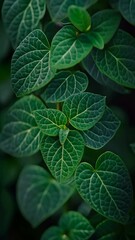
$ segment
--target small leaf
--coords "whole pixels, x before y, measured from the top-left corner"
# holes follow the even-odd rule
[[[14,54],[12,59],[11,72],[12,73],[11,80],[12,86],[15,93],[18,97],[28,94],[43,87],[44,86],[54,77],[54,72],[55,71],[50,68],[50,47],[47,39],[44,33],[40,30],[35,30],[29,34],[21,43],[16,50]]]
[[[107,9],[100,11],[96,13],[92,16],[92,27],[91,31],[95,33],[98,33],[102,38],[105,44],[110,41],[119,26],[121,18],[120,14],[116,11],[111,9]]]
[[[80,31],[83,32],[90,30],[91,26],[91,19],[89,13],[82,7],[77,6],[73,5],[70,5],[68,9],[68,17],[73,25]]]
[[[66,202],[73,192],[73,189],[67,185],[61,185],[52,178],[47,171],[42,168],[43,167],[37,166],[32,165],[25,168],[24,169],[21,174],[19,178],[17,189],[17,198],[20,209],[25,218],[31,223],[33,227],[37,226],[54,213]]]
[[[65,129],[60,129],[59,132],[59,140],[61,144],[64,144],[67,138],[69,133],[69,129],[67,128]]]
[[[62,109],[65,114],[69,119],[70,124],[75,128],[81,130],[86,130],[94,126],[100,119],[102,117],[105,110],[105,97],[104,97],[100,95],[91,93],[88,93],[84,92],[86,93],[77,94],[68,98],[68,99],[64,104]]]
[[[67,121],[67,119],[65,115],[61,111],[54,109],[46,109],[44,110],[38,110],[34,111],[35,119],[39,127],[44,134],[51,136],[57,136],[59,133],[60,128],[62,128],[66,125]]]
[[[87,36],[87,34],[83,33],[78,33],[75,27],[73,26],[68,25],[59,30],[52,40],[51,51],[51,64],[57,69],[63,69],[71,67],[75,65],[81,61],[81,60],[87,56],[92,49],[92,44]]]
[[[124,18],[130,23],[133,25],[135,25],[135,1],[133,0],[123,0],[125,1],[119,0],[119,10]]]
[[[88,80],[87,75],[82,72],[78,71],[72,73],[69,71],[61,71],[54,77],[53,81],[50,82],[45,91],[42,95],[42,99],[43,98],[45,102],[49,102],[53,103],[58,102],[62,102],[66,100],[71,96],[78,93],[85,91],[88,85]]]
[[[63,182],[67,181],[73,174],[78,165],[82,158],[84,150],[84,144],[83,139],[79,132],[75,131],[70,131],[65,141],[62,145],[59,140],[51,137],[43,137],[40,149],[41,147],[41,152],[44,160],[52,174],[58,181]]]
[[[95,63],[100,71],[108,77],[117,83],[123,86],[131,88],[135,88],[135,39],[129,34],[121,30],[118,30],[114,37],[103,51],[96,49],[92,52],[92,56],[94,60]]]
[[[40,21],[43,17],[45,13],[46,7],[46,0],[31,0],[33,1],[27,0],[5,0],[3,5],[2,12],[4,24],[10,39],[14,48],[16,48],[19,44],[30,32],[38,27],[39,27],[39,23]]]
[[[45,107],[43,103],[36,97],[32,95],[23,98],[16,102],[10,109],[7,116],[7,122],[3,128],[2,132],[0,136],[0,148],[4,151],[14,156],[20,157],[33,155],[35,153],[39,150],[39,145],[41,137],[41,133],[35,121],[34,114],[33,116],[33,111],[39,109],[44,109]]]
[[[41,238],[41,240],[63,240],[63,234],[61,233],[63,233],[61,229],[59,227],[53,226],[49,228],[43,233],[43,234]],[[64,240],[68,240],[70,239],[64,238]]]
[[[109,142],[113,137],[118,129],[120,125],[120,121],[118,119],[108,107],[107,107],[104,113],[104,114],[100,120],[95,125],[95,126],[90,129],[86,131],[83,131],[82,134],[86,146],[93,149],[99,149],[101,148]]]
[[[91,207],[96,211],[111,220],[125,224],[128,219],[128,214],[132,198],[132,186],[128,171],[121,159],[115,154],[111,152],[106,152],[100,156],[97,160],[95,170],[91,165],[87,163],[81,163],[78,168],[76,174],[76,183],[77,189],[80,194],[86,201],[90,203]]]
[[[104,41],[101,35],[97,32],[92,31],[91,33],[91,31],[87,33],[87,35],[89,38],[89,39],[93,45],[95,47],[99,49],[103,49],[104,47]]]

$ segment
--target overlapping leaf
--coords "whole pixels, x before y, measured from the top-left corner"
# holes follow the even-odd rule
[[[39,146],[41,135],[41,133],[35,121],[34,114],[33,116],[33,111],[39,109],[44,109],[45,107],[43,103],[36,97],[32,95],[23,98],[16,102],[11,108],[8,113],[7,118],[7,122],[3,128],[2,132],[0,136],[0,148],[4,151],[12,155],[21,157],[23,156],[27,156],[31,155],[35,153],[39,150]]]
[[[75,65],[88,55],[91,50],[93,46],[88,37],[85,33],[78,33],[75,27],[69,25],[64,27],[59,31],[57,33],[54,37],[52,41],[51,50],[51,64],[57,69],[63,69],[71,67]]]
[[[75,128],[81,130],[86,130],[94,126],[99,120],[102,117],[105,110],[105,97],[104,97],[100,95],[91,93],[88,93],[84,92],[86,93],[77,94],[68,98],[68,99],[64,104],[62,109],[65,114],[69,120],[70,124]]]
[[[54,76],[54,72],[55,71],[50,68],[50,47],[47,39],[44,33],[40,30],[35,30],[29,34],[20,44],[13,55],[11,68],[12,72],[11,81],[13,89],[16,95],[20,97],[21,96],[28,94],[38,89],[39,89],[48,83]]]
[[[122,223],[126,223],[128,219],[128,213],[130,206],[132,198],[132,187],[130,178],[127,169],[122,161],[118,156],[110,152],[106,152],[100,156],[97,160],[95,170],[91,165],[87,163],[81,163],[77,169],[76,178],[76,185],[79,192],[82,197],[88,202],[89,202],[92,208],[109,219]]]
[[[70,130],[67,128],[63,129],[60,129],[59,132],[59,140],[61,144],[64,144],[68,136]]]
[[[10,39],[14,48],[16,48],[23,39],[33,30],[38,27],[40,19],[44,16],[46,8],[46,0],[5,0],[3,6],[2,12],[3,16],[3,20]]]
[[[57,74],[53,80],[53,81],[50,82],[45,91],[42,95],[42,98],[47,102],[52,102],[50,103],[57,102],[62,102],[66,100],[72,95],[85,91],[88,85],[88,80],[87,75],[82,72],[78,71],[77,71],[73,73],[69,71],[62,71]]]
[[[41,147],[40,147],[43,158],[45,162],[50,170],[52,174],[58,181],[63,182],[67,181],[72,176],[80,161],[83,155],[84,148],[84,144],[83,139],[79,132],[75,131],[70,131],[67,136],[66,140],[62,145],[59,140],[51,137],[44,137],[42,140]]]
[[[60,128],[64,128],[67,122],[67,118],[66,118],[65,114],[58,110],[54,109],[46,109],[44,110],[36,110],[34,113],[36,121],[39,127],[44,134],[51,136],[57,136],[59,133]]]
[[[50,176],[48,172],[41,167],[32,165],[27,167],[22,171],[22,172],[19,178],[17,189],[17,198],[20,209],[25,218],[31,223],[33,227],[37,226],[54,213],[66,202],[73,192],[73,189],[67,185],[62,185],[57,182]]]
[[[119,9],[124,18],[130,23],[134,25],[135,25],[135,1],[133,0],[123,0],[125,1],[120,0],[119,3]]]

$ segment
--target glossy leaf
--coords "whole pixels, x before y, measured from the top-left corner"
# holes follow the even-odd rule
[[[44,110],[37,110],[34,112],[35,118],[36,121],[39,127],[44,134],[51,136],[57,136],[59,133],[60,128],[64,128],[67,122],[67,119],[65,115],[61,111],[54,109],[46,109]]]
[[[70,124],[75,128],[81,130],[86,130],[94,126],[101,118],[102,117],[105,110],[105,97],[104,97],[100,95],[91,93],[88,93],[84,92],[86,93],[77,94],[68,98],[68,100],[63,104],[63,108],[62,110],[65,114],[69,120]]]
[[[125,1],[119,0],[119,9],[124,18],[130,23],[134,25],[135,25],[135,1],[133,0],[123,0]]]
[[[128,213],[130,206],[132,198],[132,187],[131,182],[128,171],[121,159],[115,154],[111,152],[106,152],[101,155],[98,159],[96,163],[95,170],[91,165],[87,163],[81,163],[77,169],[76,178],[76,185],[79,192],[83,199],[90,203],[91,207],[96,211],[111,220],[122,223],[126,223],[128,219]]]
[[[91,26],[91,19],[89,14],[84,8],[73,5],[71,5],[68,9],[68,17],[73,25],[80,31],[83,32],[90,30]]]
[[[45,13],[46,7],[46,0],[31,0],[33,1],[27,0],[5,0],[3,6],[2,12],[3,18],[4,23],[10,39],[14,48],[16,48],[23,39],[33,30],[39,27],[39,23],[40,21],[43,17]]]
[[[67,181],[73,174],[82,158],[84,150],[84,144],[83,139],[79,132],[75,131],[70,131],[65,141],[62,145],[59,140],[51,137],[45,137],[42,139],[41,148],[41,152],[44,160],[52,174],[58,181],[63,182]]]
[[[16,50],[14,54],[12,59],[11,72],[12,73],[11,80],[12,86],[15,93],[18,97],[28,94],[46,85],[54,76],[54,72],[55,71],[50,68],[50,47],[47,39],[44,33],[40,30],[35,30],[29,34],[21,43]]]
[[[20,157],[33,155],[35,153],[39,150],[39,146],[41,135],[41,133],[35,121],[34,114],[33,116],[33,111],[39,109],[44,109],[45,107],[43,103],[36,97],[32,95],[23,98],[16,102],[10,109],[7,116],[7,121],[4,127],[0,136],[0,148],[4,151],[14,156]]]
[[[59,132],[59,140],[61,144],[64,144],[67,138],[69,133],[69,129],[67,128],[63,129],[60,129]]]
[[[100,11],[96,13],[92,16],[92,27],[91,31],[95,33],[98,33],[102,38],[105,44],[110,41],[119,26],[121,18],[120,14],[116,11],[111,9],[107,9]]]
[[[99,70],[108,77],[117,83],[126,87],[133,88],[135,88],[135,39],[129,34],[121,30],[118,30],[118,31],[107,47],[107,48],[101,51],[96,49],[92,52],[92,56]]]
[[[92,44],[87,36],[87,34],[83,33],[78,33],[75,27],[73,26],[68,25],[59,30],[52,40],[51,51],[51,64],[57,69],[63,69],[71,67],[75,65],[81,61],[81,60],[87,56],[92,49]]]
[[[42,95],[42,99],[43,98],[45,102],[49,102],[53,103],[58,102],[62,102],[66,100],[71,96],[78,93],[85,91],[88,85],[88,80],[87,75],[82,72],[78,71],[77,71],[73,73],[69,71],[61,71],[63,72],[59,72],[54,78],[53,81],[50,82],[45,91]]]
[[[83,131],[82,134],[86,146],[93,149],[97,149],[101,148],[109,142],[113,137],[117,131],[120,125],[120,121],[118,119],[109,108],[106,108],[106,109],[103,116],[102,117],[95,125],[95,126],[90,129],[86,131]]]
[[[19,178],[17,189],[17,198],[20,209],[25,218],[31,223],[33,227],[37,226],[54,213],[66,202],[73,192],[73,189],[67,185],[61,185],[52,178],[47,171],[42,168],[43,167],[37,166],[32,165],[25,168],[24,169],[21,174]]]

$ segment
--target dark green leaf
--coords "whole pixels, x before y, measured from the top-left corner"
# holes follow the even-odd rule
[[[43,234],[41,238],[41,240],[63,240],[63,237],[64,237],[63,234],[62,229],[58,228],[60,227],[53,226],[53,227],[48,228]],[[68,238],[64,238],[65,239],[64,240],[70,240]]]
[[[100,95],[91,93],[88,93],[84,92],[86,93],[77,94],[68,98],[68,99],[64,104],[62,109],[65,114],[69,120],[70,124],[75,128],[81,130],[86,130],[94,126],[99,120],[102,117],[105,110],[105,97],[104,97]]]
[[[12,75],[11,80],[13,89],[16,95],[20,97],[21,96],[28,94],[46,85],[54,76],[54,72],[55,71],[50,68],[50,47],[47,39],[44,33],[40,30],[35,30],[29,34],[20,44],[16,50],[13,56],[12,61]]]
[[[42,95],[42,97],[44,100],[44,101],[53,103],[54,102],[62,102],[66,100],[71,96],[78,93],[85,91],[88,85],[88,80],[87,75],[82,72],[78,71],[72,73],[69,71],[61,71],[63,72],[59,72],[47,87],[45,91]]]
[[[16,102],[10,109],[7,116],[7,122],[4,127],[0,136],[0,148],[4,151],[14,156],[22,157],[23,156],[28,156],[32,155],[38,151],[39,150],[39,146],[41,135],[41,133],[35,121],[34,114],[33,116],[33,111],[39,109],[44,109],[45,107],[43,103],[36,97],[32,95],[23,98]]]
[[[45,137],[42,139],[41,148],[41,152],[44,160],[52,174],[58,181],[63,182],[67,181],[73,174],[82,158],[84,150],[84,144],[83,139],[79,132],[75,131],[70,131],[67,136],[66,140],[62,145],[59,140],[51,137]]]
[[[42,168],[42,167],[32,165],[27,167],[22,171],[22,172],[19,178],[17,189],[17,197],[19,206],[22,213],[27,220],[31,223],[33,227],[37,226],[46,219],[53,214],[66,202],[73,192],[73,189],[67,185],[61,185],[52,178],[47,171]]]
[[[135,153],[135,143],[130,144],[131,147],[133,152]]]
[[[135,25],[135,1],[133,0],[123,0],[125,1],[119,0],[119,9],[124,18],[130,23],[134,25]]]
[[[115,154],[111,152],[106,152],[100,156],[97,160],[95,170],[91,165],[87,163],[81,163],[77,169],[76,178],[76,184],[78,191],[84,200],[90,203],[90,204],[93,209],[106,217],[111,220],[122,223],[126,223],[128,219],[128,213],[130,206],[132,198],[132,187],[131,182],[128,171],[121,159]]]
[[[21,41],[33,30],[38,27],[39,27],[39,23],[40,19],[42,19],[45,13],[46,7],[46,0],[31,0],[33,1],[27,0],[5,0],[3,6],[2,10],[3,20],[10,39],[14,48],[16,48]]]

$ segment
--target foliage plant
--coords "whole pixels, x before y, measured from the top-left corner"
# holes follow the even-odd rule
[[[133,189],[129,171],[120,156],[111,151],[105,151],[100,154],[99,149],[103,148],[114,137],[120,126],[120,120],[110,106],[106,94],[107,88],[122,94],[129,94],[135,87],[135,38],[122,27],[122,21],[128,22],[130,26],[135,26],[135,2],[130,0],[119,1],[75,0],[5,0],[2,7],[2,17],[6,31],[14,52],[12,57],[10,81],[12,89],[16,96],[12,105],[9,109],[0,136],[0,149],[8,154],[17,158],[29,158],[40,152],[43,160],[36,164],[29,164],[21,171],[17,184],[17,200],[21,213],[34,228],[47,221],[52,216],[58,215],[58,222],[44,230],[39,238],[43,240],[125,239],[132,239],[129,232],[125,230],[135,222],[132,212],[133,204]],[[86,207],[86,211],[66,206],[75,198]],[[91,86],[94,79],[105,89],[104,94],[95,90],[91,91]],[[87,155],[87,148],[99,153],[95,163],[91,162],[91,155]],[[131,144],[134,151],[135,145]]]

